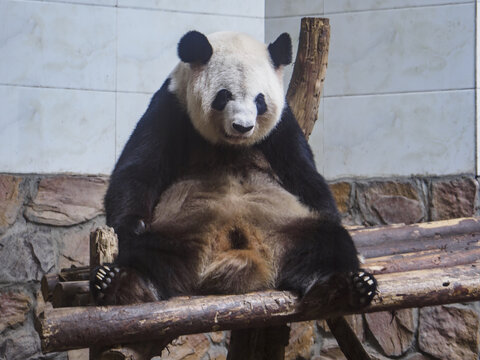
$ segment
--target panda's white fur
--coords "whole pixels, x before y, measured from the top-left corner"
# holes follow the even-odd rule
[[[213,144],[220,144],[224,143],[244,145],[248,146],[258,142],[266,136],[279,121],[285,103],[282,78],[283,74],[283,66],[274,68],[266,45],[245,34],[230,32],[216,32],[207,37],[213,49],[213,54],[207,64],[188,64],[181,61],[170,75],[171,82],[168,89],[177,96],[187,109],[193,125],[202,136]],[[223,111],[219,112],[212,109],[212,103],[217,93],[220,89],[227,89],[233,94],[233,100],[229,101]],[[257,110],[254,99],[260,93],[264,94],[267,110],[265,114],[257,116]],[[240,134],[234,131],[232,127],[233,122],[246,126],[255,126],[245,134]]]

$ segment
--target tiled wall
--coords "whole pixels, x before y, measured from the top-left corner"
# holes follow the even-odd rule
[[[140,0],[100,0],[28,1],[0,0],[0,110],[0,171],[18,173],[52,173],[63,172],[108,174],[135,124],[147,106],[152,93],[158,89],[177,61],[176,46],[179,39],[187,30],[196,29],[206,33],[222,30],[244,31],[263,41],[264,37],[264,4],[256,0],[233,1],[209,0],[198,1]]]
[[[318,121],[311,138],[319,169],[329,178],[455,174],[475,172],[475,89],[475,1],[435,0],[249,0],[239,1],[201,0],[110,0],[32,1],[0,0],[0,145],[0,172],[29,173],[73,172],[78,173],[109,173],[135,123],[145,109],[152,94],[161,84],[176,62],[176,43],[183,33],[193,28],[207,33],[224,29],[248,32],[260,40],[272,41],[282,32],[289,32],[297,44],[300,19],[304,15],[329,17],[331,25],[331,41],[326,83]],[[292,73],[289,66],[286,78]]]
[[[330,179],[354,176],[366,177],[420,174],[438,174],[475,173],[475,1],[431,0],[341,0],[303,1],[304,11],[299,8],[292,9],[290,1],[266,0],[266,39],[271,41],[280,30],[297,34],[299,21],[302,15],[317,15],[329,18],[331,26],[330,54],[323,100],[318,123],[310,140],[314,150],[319,168]]]

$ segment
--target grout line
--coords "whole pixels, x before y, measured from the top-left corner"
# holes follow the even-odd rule
[[[21,84],[1,83],[0,81],[0,86],[20,87],[25,88],[32,88],[47,89],[68,90],[86,91],[99,92],[107,92],[115,93],[115,90],[99,89],[78,88],[72,87],[65,87],[53,86],[43,85],[25,84]]]
[[[391,92],[373,93],[349,94],[328,95],[324,95],[325,100],[326,99],[332,98],[353,97],[381,96],[399,95],[408,94],[425,94],[434,93],[455,92],[459,92],[475,90],[475,88],[461,88],[443,89],[429,90],[395,91]]]
[[[201,15],[222,16],[240,18],[261,19],[265,19],[265,17],[259,16],[252,16],[239,14],[225,13],[217,13],[183,10],[165,9],[153,7],[127,6],[118,6],[118,0],[114,3],[116,4],[109,5],[90,3],[85,3],[78,1],[71,0],[67,1],[41,0],[12,0],[10,1],[21,2],[43,3],[52,4],[63,4],[76,5],[96,7],[125,9],[140,10],[155,11],[171,13],[189,14],[196,15]]]
[[[72,0],[68,1],[64,1],[44,0],[11,0],[9,1],[16,2],[26,2],[31,3],[58,4],[77,5],[94,7],[109,8],[114,8],[116,7],[115,3],[114,5],[109,5],[90,3],[86,3],[79,1]]]
[[[115,87],[115,101],[114,120],[115,118],[114,125],[114,156],[113,163],[115,164],[117,160],[117,120],[118,122],[117,113],[118,90],[118,33],[118,7],[115,10],[115,81],[114,79]],[[117,5],[119,0],[116,0]]]
[[[344,11],[331,12],[324,14],[327,15],[347,14],[352,13],[360,13],[380,11],[402,10],[422,8],[430,8],[447,6],[451,6],[471,4],[475,2],[475,1],[470,0],[472,1],[455,2],[451,2],[442,4],[437,4],[419,5],[415,6],[397,7],[393,7],[378,9],[366,9],[362,10]]]
[[[239,14],[223,13],[200,12],[184,10],[162,9],[158,8],[148,7],[124,6],[116,6],[120,9],[142,10],[164,12],[178,14],[200,15],[205,16],[214,16],[239,18],[254,19],[259,19],[264,20],[265,18],[261,16],[251,16]]]
[[[433,93],[454,92],[475,90],[475,86],[471,88],[454,88],[446,89],[426,90],[422,90],[382,92],[350,94],[323,95],[324,99],[334,98],[351,97],[384,96],[408,94],[424,94]],[[156,90],[152,91],[107,90],[103,89],[92,89],[82,88],[64,87],[32,85],[18,84],[0,83],[0,86],[4,86],[28,88],[63,90],[81,91],[98,92],[129,94],[134,94],[153,95]],[[115,79],[115,88],[117,85]]]
[[[26,88],[47,89],[60,90],[79,91],[100,92],[113,93],[136,94],[152,95],[156,91],[149,92],[151,91],[139,91],[117,90],[93,89],[82,88],[66,87],[62,87],[41,85],[28,85],[20,84],[0,83],[0,86],[19,87]],[[160,87],[162,85],[159,85],[159,89]]]
[[[325,3],[323,8],[323,12],[316,12],[305,14],[295,15],[273,16],[266,17],[265,20],[274,19],[285,19],[306,17],[314,16],[318,16],[335,15],[361,13],[382,11],[401,10],[405,10],[421,8],[427,8],[447,6],[463,5],[470,4],[474,3],[474,1],[466,1],[462,2],[453,2],[442,4],[416,5],[418,6],[393,7],[382,8],[374,9],[350,10],[351,11],[339,11],[325,12]]]
[[[476,176],[480,176],[480,159],[479,155],[480,147],[480,121],[479,116],[480,108],[479,110],[480,95],[478,87],[479,87],[479,75],[480,77],[479,69],[477,68],[479,61],[479,53],[480,41],[479,37],[480,33],[479,24],[480,26],[479,11],[478,3],[476,0],[475,5],[475,45],[475,51],[474,49],[475,57],[475,114],[474,118],[475,124],[474,123],[475,133],[475,152],[474,156],[475,160],[475,172]]]

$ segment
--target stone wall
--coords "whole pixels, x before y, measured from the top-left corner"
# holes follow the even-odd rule
[[[39,281],[44,274],[58,271],[64,267],[85,265],[88,261],[88,235],[92,229],[104,223],[103,196],[109,180],[105,177],[63,175],[53,176],[0,174],[0,360],[47,359],[86,360],[88,352],[83,350],[41,356],[39,340],[33,326],[33,315],[39,290]],[[452,176],[448,177],[422,177],[387,179],[345,180],[333,182],[331,186],[346,225],[370,225],[419,222],[469,216],[479,213],[478,182],[471,176]],[[452,305],[352,316],[348,319],[374,359],[403,359],[408,360],[435,359],[479,359],[479,318],[480,306],[476,304],[456,304]],[[344,359],[325,321],[292,324],[290,343],[286,352],[286,359]],[[227,333],[211,333],[181,337],[172,344],[164,358],[174,360],[198,360],[226,359]]]

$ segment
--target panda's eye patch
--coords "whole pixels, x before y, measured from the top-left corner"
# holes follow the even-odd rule
[[[220,111],[222,111],[225,107],[228,101],[233,99],[233,97],[231,92],[226,89],[219,90],[214,100],[211,105],[213,109]]]
[[[255,101],[257,109],[257,114],[259,115],[263,115],[267,110],[267,106],[266,104],[264,95],[261,93],[260,93],[256,96]]]

